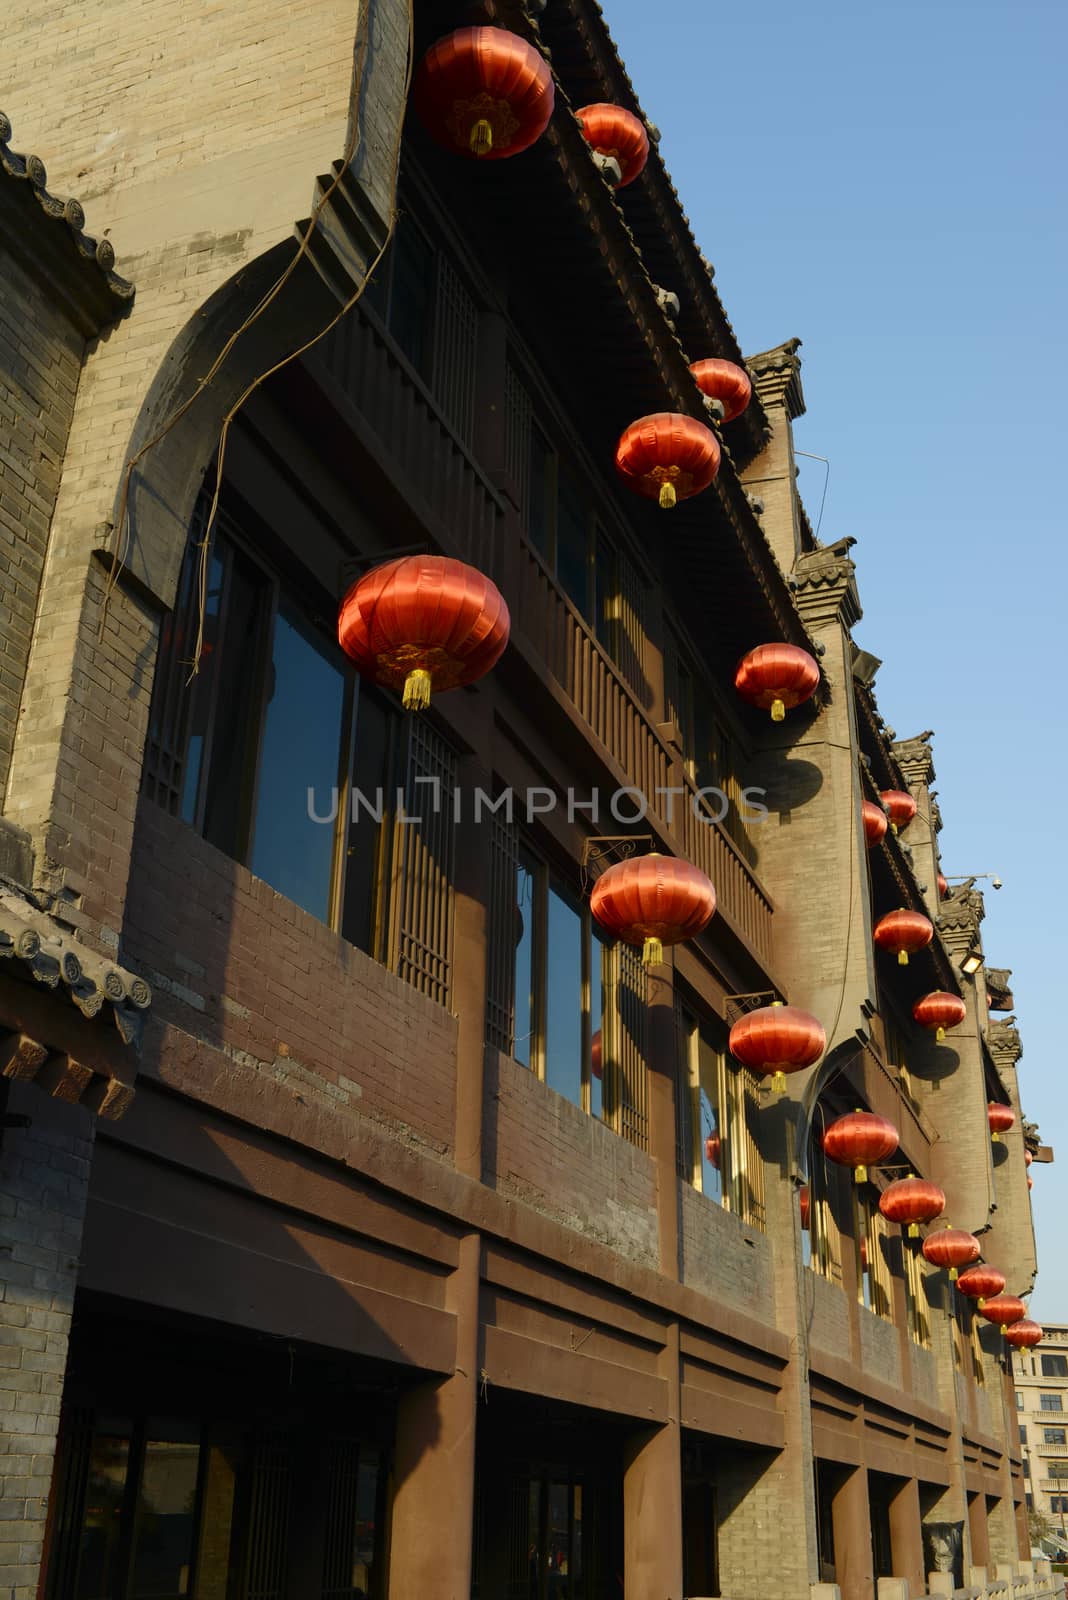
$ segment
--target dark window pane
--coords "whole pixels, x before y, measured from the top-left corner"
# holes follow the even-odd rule
[[[1041,1369],[1042,1375],[1049,1376],[1068,1377],[1068,1357],[1060,1354],[1042,1354],[1041,1359]]]
[[[528,535],[535,548],[548,560],[551,555],[552,531],[552,508],[554,459],[551,447],[541,430],[535,424],[531,431],[528,520]]]
[[[204,824],[204,837],[231,857],[244,860],[255,772],[255,754],[262,687],[262,644],[268,594],[265,577],[237,550],[233,551],[225,598],[224,637],[219,670],[222,675],[213,736]]]
[[[87,1481],[76,1594],[78,1600],[110,1600],[117,1581],[117,1566],[121,1535],[121,1517],[129,1461],[130,1425],[116,1424],[99,1429],[92,1441]]]
[[[377,957],[376,930],[380,914],[379,891],[383,880],[392,798],[390,781],[392,716],[382,696],[365,684],[360,686],[357,707],[355,755],[352,780],[342,931],[344,938],[364,951]]]
[[[591,1071],[590,1076],[590,1113],[597,1118],[604,1115],[604,1075],[608,1064],[604,1041],[605,1005],[605,976],[610,955],[610,945],[595,925],[593,929],[590,984]]]
[[[546,961],[546,1017],[545,1038],[546,1058],[545,1077],[548,1085],[580,1107],[582,1103],[581,1063],[582,985],[582,924],[578,910],[554,887],[549,892]]]
[[[195,824],[203,758],[212,700],[219,674],[219,629],[224,570],[224,561],[218,541],[209,558],[204,619],[204,639],[200,654],[199,669],[190,687],[191,705],[181,809],[182,820]],[[180,666],[184,682],[191,672],[195,638],[175,641],[183,658]],[[186,563],[190,584],[198,581],[199,565],[194,559]]]
[[[525,855],[520,860],[516,877],[516,906],[518,915],[516,949],[513,1056],[524,1066],[532,1067],[535,970],[535,916],[536,866],[532,859]]]
[[[429,380],[430,366],[433,299],[434,254],[427,240],[414,224],[403,218],[398,227],[395,243],[389,325],[395,340],[421,376]]]
[[[576,485],[569,475],[562,473],[560,479],[557,520],[556,573],[562,587],[583,615],[588,612],[588,565],[589,533],[586,507]]]
[[[727,1139],[719,1104],[719,1054],[703,1031],[699,1038],[699,1127],[702,1192],[717,1203],[723,1203],[724,1175],[728,1158]]]
[[[195,1439],[146,1439],[136,1514],[130,1600],[175,1600],[190,1593],[199,1455],[199,1442]]]
[[[268,699],[265,713],[251,870],[321,920],[328,920],[336,824],[314,821],[309,812],[309,790],[313,791],[315,815],[329,816],[338,776],[345,676],[325,642],[287,606],[276,618]]]
[[[598,640],[614,659],[618,658],[619,644],[619,560],[617,550],[604,535],[599,533],[597,537],[594,582],[595,589],[593,611],[594,627]]]

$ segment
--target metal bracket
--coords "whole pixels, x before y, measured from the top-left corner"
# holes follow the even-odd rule
[[[726,1020],[731,1024],[739,1020],[743,1015],[760,1007],[771,1004],[779,998],[775,990],[743,994],[727,995],[725,999]]]
[[[591,881],[599,877],[606,867],[614,862],[632,858],[638,851],[638,845],[643,844],[650,847],[655,843],[652,833],[637,835],[605,836],[590,836],[584,840],[580,869],[583,892],[588,892]]]

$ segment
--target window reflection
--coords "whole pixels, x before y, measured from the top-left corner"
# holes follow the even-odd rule
[[[145,1439],[134,1528],[132,1577],[129,1592],[130,1600],[176,1600],[189,1594],[193,1544],[200,1445],[192,1430],[170,1425],[160,1429],[157,1424],[152,1429],[164,1436]]]
[[[130,1423],[103,1420],[92,1440],[87,1480],[76,1593],[78,1600],[110,1600],[116,1580],[121,1534],[121,1521],[130,1453]]]
[[[577,1105],[582,1106],[582,980],[583,958],[582,922],[577,907],[554,886],[548,895],[548,930],[546,960],[545,1078],[549,1086]]]

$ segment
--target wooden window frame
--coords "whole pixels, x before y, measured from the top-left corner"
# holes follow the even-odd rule
[[[907,1327],[910,1337],[920,1348],[928,1349],[932,1348],[932,1335],[924,1286],[925,1276],[922,1253],[918,1242],[911,1242],[902,1236],[901,1240],[903,1276],[905,1291]]]
[[[764,1164],[756,1135],[760,1081],[744,1067],[731,1064],[725,1041],[709,1044],[716,1059],[715,1090],[721,1152],[722,1199],[714,1202],[749,1225],[764,1232],[766,1223]],[[698,1003],[676,992],[676,1031],[678,1050],[676,1125],[676,1175],[703,1194],[702,1131],[699,1114],[701,1083],[700,1047],[703,1026],[721,1031]]]

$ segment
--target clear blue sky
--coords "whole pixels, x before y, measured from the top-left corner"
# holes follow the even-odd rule
[[[856,637],[884,662],[877,684],[881,712],[902,737],[933,727],[946,873],[999,872],[1005,888],[988,896],[983,942],[991,965],[1010,966],[1025,1052],[1020,1071],[1025,1110],[1057,1149],[1059,1165],[1032,1168],[1041,1275],[1031,1307],[1037,1316],[1068,1322],[1068,1051],[1066,723],[1068,674],[1065,670],[1065,447],[1068,98],[1063,80],[1068,14],[1061,0],[939,0],[897,5],[785,0],[723,5],[697,0],[603,0],[606,15],[648,117],[662,129],[662,152],[746,353],[801,336],[807,415],[798,425],[797,444],[832,463],[821,538],[854,535],[864,615]],[[800,487],[815,522],[824,468],[805,463]]]

